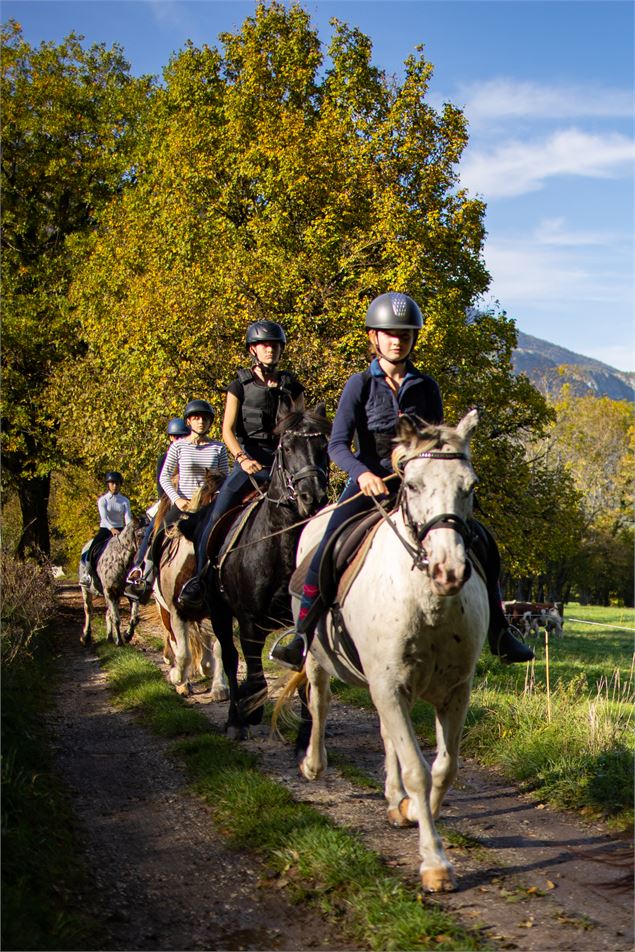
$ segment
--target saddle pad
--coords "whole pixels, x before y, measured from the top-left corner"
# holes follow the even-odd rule
[[[364,563],[377,531],[382,523],[377,521],[370,529],[364,537],[356,552],[346,568],[339,581],[337,592],[337,599],[340,605],[342,605],[351,587]]]
[[[262,497],[258,497],[247,505],[242,514],[230,527],[227,535],[220,549],[217,562],[217,569],[220,574],[224,561],[228,555],[236,545],[241,534],[250,516],[256,507],[261,503]]]

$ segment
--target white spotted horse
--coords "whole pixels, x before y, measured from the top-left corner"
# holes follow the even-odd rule
[[[280,420],[275,431],[279,439],[266,492],[247,509],[232,510],[223,517],[230,525],[225,543],[217,555],[211,553],[213,565],[206,578],[206,601],[215,633],[222,646],[224,667],[229,682],[230,700],[226,731],[234,739],[244,739],[248,734],[250,725],[261,723],[267,688],[262,661],[262,653],[267,635],[291,622],[291,598],[287,587],[295,565],[295,557],[302,521],[314,514],[327,503],[329,461],[327,449],[330,426],[323,403],[311,410],[291,412]],[[238,621],[240,644],[246,667],[245,680],[238,685],[238,655],[233,639],[233,618]]]
[[[444,796],[457,773],[460,740],[468,708],[473,675],[488,630],[489,610],[486,586],[470,548],[472,537],[470,523],[476,477],[469,456],[469,443],[479,418],[473,409],[455,428],[427,425],[405,416],[399,420],[392,465],[403,475],[398,506],[390,515],[385,512],[344,595],[326,611],[317,627],[304,671],[292,676],[274,714],[274,721],[297,688],[304,701],[297,751],[301,773],[311,781],[321,776],[326,767],[325,728],[330,698],[329,680],[332,676],[350,684],[367,686],[379,716],[385,751],[385,792],[390,823],[395,826],[419,825],[420,876],[424,890],[432,892],[450,890],[456,886],[453,871],[435,827]],[[437,751],[431,770],[424,759],[411,721],[410,708],[419,697],[435,708]],[[303,531],[298,552],[299,565],[318,544],[329,517],[320,513]],[[300,604],[294,596],[295,614]]]
[[[131,641],[138,623],[139,605],[138,601],[129,599],[130,607],[130,617],[127,629],[122,637],[119,601],[123,595],[127,576],[145,530],[145,517],[132,519],[121,532],[107,541],[96,562],[95,574],[87,569],[86,564],[80,560],[79,573],[79,582],[83,599],[85,618],[81,640],[85,646],[91,645],[92,637],[92,623],[93,597],[103,596],[106,603],[106,626],[107,640],[115,643],[119,647]],[[83,547],[82,553],[86,552],[90,546],[90,542]]]

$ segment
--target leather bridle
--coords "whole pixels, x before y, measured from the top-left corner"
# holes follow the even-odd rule
[[[328,467],[325,469],[314,464],[309,464],[294,473],[289,469],[285,455],[284,441],[286,436],[299,437],[305,439],[320,438],[327,440],[326,434],[319,432],[307,432],[287,430],[281,437],[275,453],[272,468],[272,477],[277,471],[288,493],[276,499],[269,495],[273,482],[273,478],[265,497],[270,501],[278,505],[290,504],[295,505],[297,498],[297,486],[302,480],[316,477],[323,488],[328,488]]]

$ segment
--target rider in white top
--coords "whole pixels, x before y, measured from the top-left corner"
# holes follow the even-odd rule
[[[100,528],[113,529],[120,529],[132,521],[131,506],[128,498],[119,493],[116,488],[114,492],[109,489],[107,492],[98,499],[98,507],[100,518]]]

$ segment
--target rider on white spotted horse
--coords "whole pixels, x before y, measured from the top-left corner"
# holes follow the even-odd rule
[[[270,657],[295,670],[301,670],[320,616],[326,608],[319,596],[319,566],[327,541],[338,527],[352,516],[373,509],[373,497],[385,497],[389,494],[384,480],[392,475],[391,454],[398,418],[401,414],[411,414],[428,423],[439,424],[443,419],[442,397],[436,380],[416,369],[409,358],[424,320],[416,302],[406,295],[390,292],[379,296],[371,302],[366,315],[366,328],[375,357],[366,371],[352,375],[345,385],[334,420],[329,447],[330,460],[349,474],[349,479],[312,560],[306,576],[295,636],[290,644],[276,643]],[[500,558],[495,540],[483,526],[472,519],[472,525],[484,545],[484,565],[490,610],[489,644],[491,651],[506,663],[527,662],[534,657],[532,650],[515,638],[503,613],[499,586]],[[352,450],[353,440],[358,448],[355,454]]]

